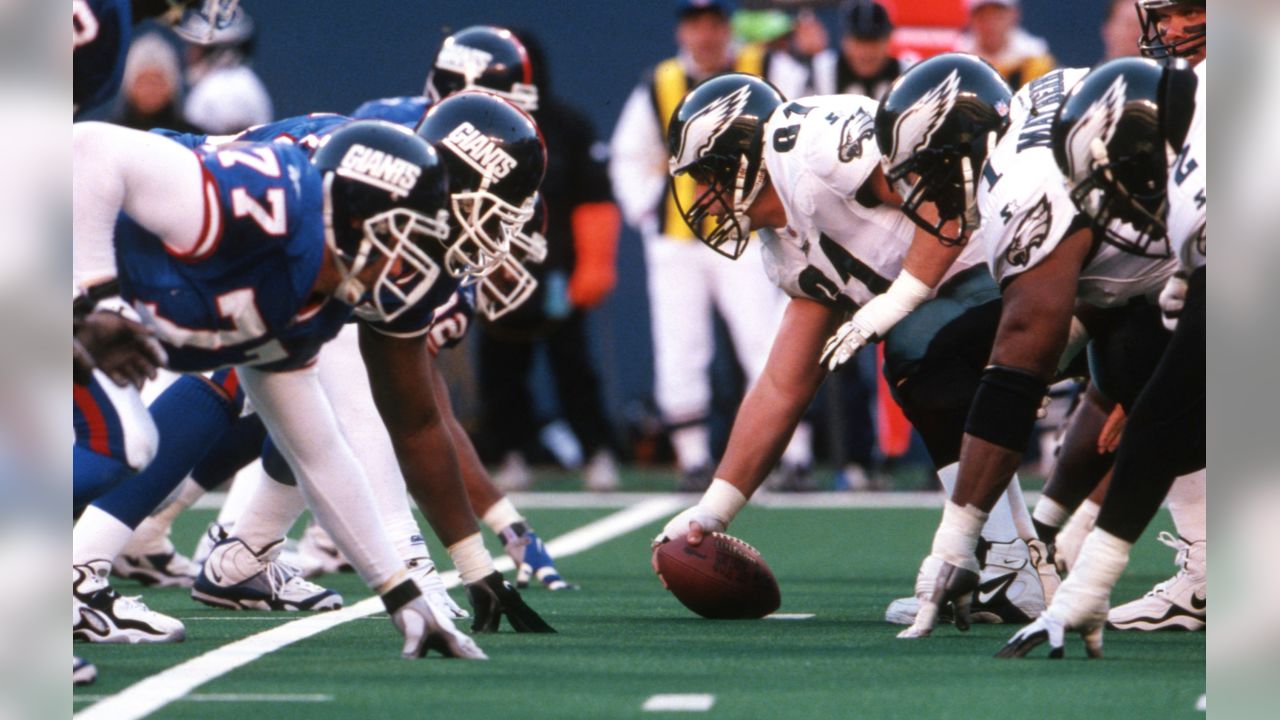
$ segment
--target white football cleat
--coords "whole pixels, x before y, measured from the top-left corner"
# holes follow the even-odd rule
[[[179,587],[190,588],[199,572],[200,567],[190,559],[171,549],[166,553],[139,555],[119,554],[112,565],[112,571],[115,576],[136,580],[144,585],[159,587]]]
[[[105,558],[80,565],[73,565],[73,639],[92,643],[153,643],[180,642],[185,639],[185,627],[179,620],[151,610],[137,598],[120,596],[107,582],[111,564]]]
[[[491,475],[492,481],[496,487],[505,492],[520,491],[527,490],[532,484],[532,473],[523,456],[518,452],[512,451],[505,455],[501,465]]]
[[[1207,541],[1189,543],[1163,530],[1158,537],[1161,542],[1177,550],[1176,563],[1180,568],[1175,576],[1158,584],[1143,597],[1113,608],[1108,615],[1107,626],[1113,629],[1145,631],[1166,630],[1200,631],[1205,629],[1207,618]]]
[[[80,686],[92,684],[97,679],[97,669],[92,663],[77,656],[73,656],[73,686]]]
[[[192,590],[192,598],[211,606],[235,609],[291,611],[308,610],[332,610],[342,607],[342,597],[335,592],[305,580],[296,568],[289,566],[278,559],[281,540],[271,544],[261,551],[255,552],[239,538],[232,537],[218,544],[205,562]]]
[[[1046,607],[1043,574],[1046,569],[1035,564],[1033,552],[1026,541],[1016,540],[1009,543],[981,543],[987,548],[981,569],[978,588],[971,606],[971,622],[995,624],[1004,623],[1026,624],[1039,615]],[[940,559],[930,556],[922,564],[917,576],[914,596],[895,599],[886,609],[885,620],[891,624],[914,625],[922,599],[932,596],[934,581],[942,564]],[[953,622],[949,608],[943,607],[935,622]],[[1039,546],[1035,551],[1043,557],[1044,545],[1034,540]]]
[[[221,523],[215,522],[210,524],[199,540],[192,554],[192,560],[197,566],[201,566],[209,556],[214,546],[230,537],[234,523]]]
[[[620,483],[619,472],[616,460],[610,451],[602,448],[594,453],[584,467],[582,472],[585,489],[595,492],[605,492],[618,490]]]
[[[319,573],[353,572],[354,568],[338,548],[326,530],[313,520],[305,528],[302,538],[297,545],[298,554],[307,557],[308,566],[319,565]]]

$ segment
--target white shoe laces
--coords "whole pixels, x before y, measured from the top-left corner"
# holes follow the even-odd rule
[[[1187,566],[1191,546],[1181,538],[1166,531],[1161,531],[1156,539],[1163,544],[1176,550],[1175,563],[1179,568],[1178,572],[1172,577],[1154,586],[1148,595],[1168,595],[1171,588],[1188,574]]]
[[[292,587],[297,590],[311,594],[323,591],[321,587],[304,579],[301,574],[301,570],[289,563],[279,560],[269,560],[267,564],[266,573],[269,586],[273,597],[283,597],[286,589]]]

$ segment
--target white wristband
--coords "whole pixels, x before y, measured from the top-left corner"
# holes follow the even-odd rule
[[[458,571],[463,584],[471,584],[487,576],[495,571],[492,558],[484,545],[482,535],[478,532],[448,547],[448,551],[455,567]]]
[[[855,324],[872,332],[876,338],[883,338],[894,325],[933,295],[934,290],[904,269],[885,292],[873,298],[854,315],[853,320]]]
[[[704,494],[699,504],[711,511],[726,527],[736,515],[747,503],[748,499],[740,490],[726,480],[715,478]]]

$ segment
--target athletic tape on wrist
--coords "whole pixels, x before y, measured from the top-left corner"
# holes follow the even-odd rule
[[[972,402],[965,428],[966,433],[1018,453],[1025,450],[1034,426],[1036,414],[1047,391],[1047,382],[1025,370],[996,365],[985,368]]]
[[[410,579],[406,579],[380,595],[388,613],[393,614],[416,598],[421,597],[421,593],[416,583]]]
[[[471,584],[496,571],[491,557],[484,545],[481,534],[477,532],[448,547],[448,551],[455,567],[458,571],[463,584]]]
[[[736,487],[727,481],[719,478],[715,478],[704,494],[699,504],[711,511],[726,527],[747,502],[747,497]]]

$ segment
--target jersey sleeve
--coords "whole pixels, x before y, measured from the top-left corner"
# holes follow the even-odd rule
[[[1041,263],[1067,235],[1086,224],[1086,220],[1078,211],[1068,194],[1057,167],[1045,167],[1044,162],[1053,165],[1052,157],[1045,153],[1033,158],[1016,158],[1015,167],[1000,173],[994,186],[986,178],[980,183],[979,201],[982,223],[973,240],[982,244],[994,278],[1001,287],[1016,276]]]
[[[797,150],[802,154],[803,161],[815,178],[840,195],[847,198],[855,196],[874,172],[880,160],[880,153],[875,141],[874,126],[876,103],[870,99],[857,96],[837,96],[824,98],[802,99],[799,103],[814,102],[814,109],[806,114],[800,128]]]
[[[415,129],[430,104],[428,99],[423,96],[406,96],[377,99],[368,101],[360,105],[351,115],[351,119],[374,119],[385,120]]]

